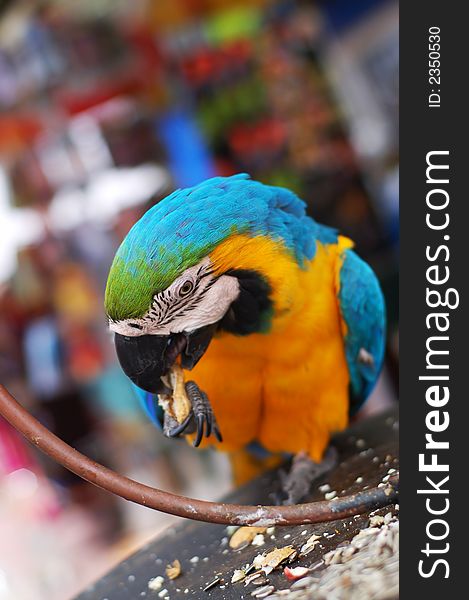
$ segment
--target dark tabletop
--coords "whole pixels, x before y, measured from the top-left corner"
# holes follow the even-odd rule
[[[230,583],[233,571],[251,562],[257,554],[290,544],[298,548],[314,533],[321,536],[327,532],[335,534],[321,539],[320,545],[308,556],[295,560],[292,566],[310,565],[343,542],[352,538],[369,523],[369,515],[365,514],[358,517],[313,525],[286,527],[277,526],[272,534],[265,535],[265,545],[261,547],[250,546],[238,551],[229,548],[227,528],[223,526],[187,521],[168,529],[79,595],[75,600],[157,600],[162,589],[167,589],[169,599],[190,599],[225,600],[249,598],[251,590],[243,585]],[[339,495],[347,495],[379,484],[391,468],[398,469],[398,428],[397,411],[393,410],[357,423],[333,439],[333,444],[339,452],[339,466],[315,482],[309,500],[324,500],[324,492],[318,488],[326,482]],[[272,492],[278,489],[279,481],[278,471],[274,470],[254,480],[228,496],[224,501],[243,504],[272,504]],[[165,567],[176,559],[180,561],[183,573],[171,581],[165,576]],[[281,569],[269,573],[269,580],[278,590],[289,586]],[[164,576],[164,583],[160,591],[149,590],[148,581],[158,576]],[[203,589],[216,578],[221,580],[207,592]],[[389,508],[382,509],[376,514],[385,514]]]

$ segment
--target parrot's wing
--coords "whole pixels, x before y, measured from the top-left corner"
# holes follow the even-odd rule
[[[339,288],[338,292],[339,304],[344,326],[344,335],[346,358],[350,376],[350,410],[352,414],[358,410],[373,389],[380,372],[383,363],[385,339],[385,308],[383,296],[377,279],[370,267],[348,248],[344,253],[342,266],[339,275]]]
[[[164,413],[162,407],[158,403],[158,397],[154,394],[143,390],[134,384],[132,382],[132,387],[138,398],[146,414],[150,419],[157,427],[162,428]]]

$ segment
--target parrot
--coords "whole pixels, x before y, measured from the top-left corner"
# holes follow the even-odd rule
[[[178,189],[149,209],[132,227],[117,250],[109,272],[105,293],[105,310],[121,367],[138,390],[148,416],[170,437],[186,436],[197,446],[212,446],[229,454],[237,482],[246,481],[282,457],[293,457],[290,473],[283,477],[284,503],[294,503],[306,495],[309,483],[333,465],[336,459],[328,446],[332,435],[347,428],[350,418],[369,397],[382,369],[385,343],[385,304],[378,280],[372,269],[355,253],[353,241],[307,215],[305,202],[289,189],[257,182],[245,173],[224,177],[214,177],[189,188]],[[190,379],[185,385],[193,409],[183,424],[166,422],[157,398],[169,392],[165,376],[177,361]]]

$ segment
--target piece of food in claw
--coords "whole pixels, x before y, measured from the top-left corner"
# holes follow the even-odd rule
[[[162,394],[158,395],[159,405],[175,419],[180,425],[184,422],[190,413],[191,407],[190,401],[186,393],[185,386],[183,369],[178,364],[174,364],[171,368],[168,374],[163,378],[163,382],[172,390],[172,394]]]

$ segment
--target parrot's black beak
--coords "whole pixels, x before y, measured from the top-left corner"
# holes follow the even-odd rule
[[[144,335],[136,337],[125,336],[115,333],[115,343],[117,356],[124,373],[141,389],[157,394],[169,393],[172,391],[161,381],[161,376],[167,373],[171,365],[167,365],[167,359],[166,355],[170,344],[170,336]]]
[[[181,355],[181,367],[191,370],[203,355],[207,348],[216,329],[217,325],[213,324],[191,332],[185,332],[168,335],[155,335],[125,336],[115,332],[115,343],[118,360],[124,372],[139,388],[155,394],[170,394],[171,391],[160,378],[167,374],[179,355]]]

